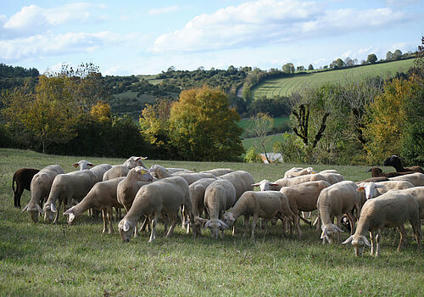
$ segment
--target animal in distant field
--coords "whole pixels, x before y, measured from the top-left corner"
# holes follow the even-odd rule
[[[403,167],[402,162],[400,157],[396,155],[392,155],[392,156],[386,159],[383,164],[385,166],[393,166],[396,170],[398,172],[412,171],[417,172],[424,173],[424,170],[419,166]]]
[[[18,208],[21,208],[20,200],[24,190],[26,189],[26,190],[30,191],[31,179],[32,181],[33,176],[39,172],[39,170],[38,169],[28,168],[21,168],[16,171],[13,176],[12,181],[12,188],[14,195],[14,206]]]

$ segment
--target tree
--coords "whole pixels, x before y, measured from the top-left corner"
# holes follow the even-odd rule
[[[340,58],[339,58],[335,60],[330,64],[330,68],[334,68],[336,69],[343,68],[345,65],[344,61]]]
[[[367,58],[367,61],[366,62],[370,64],[373,64],[377,62],[377,56],[374,54],[369,54]]]
[[[239,116],[234,109],[230,109],[227,96],[222,91],[204,86],[205,87],[187,90],[181,92],[179,100],[172,105],[169,122],[170,124],[170,137],[173,145],[176,147],[180,157],[186,160],[218,161],[223,160],[236,160],[244,152],[241,142],[241,137],[242,129],[236,125],[239,118]]]
[[[249,129],[256,138],[255,146],[259,151],[263,151],[268,162],[269,163],[271,163],[268,157],[266,146],[266,144],[269,140],[270,139],[266,137],[269,131],[272,129],[273,125],[273,118],[271,118],[268,114],[262,113],[258,113],[255,117],[251,117],[251,121],[252,125]]]
[[[282,68],[283,72],[290,74],[295,72],[295,68],[293,64],[291,63],[287,63],[285,64],[284,64]]]
[[[344,62],[346,66],[354,66],[355,64],[355,60],[349,57],[347,57]]]
[[[402,57],[402,53],[398,48],[393,54],[393,59],[396,60],[400,60]]]
[[[386,54],[386,60],[389,61],[393,60],[393,53],[390,51],[389,50]]]
[[[312,64],[309,64],[308,69],[309,71],[314,70],[314,68]]]
[[[90,109],[90,114],[96,121],[103,122],[111,121],[111,108],[109,104],[101,101],[98,101],[96,105],[92,106],[91,111]]]
[[[305,71],[305,67],[303,66],[297,66],[297,70],[298,72]]]

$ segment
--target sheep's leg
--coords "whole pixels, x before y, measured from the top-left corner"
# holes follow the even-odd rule
[[[171,225],[166,235],[167,238],[171,236],[173,233],[175,226],[177,223],[177,216],[171,216],[173,217],[169,217],[170,221],[171,221]]]
[[[107,216],[106,209],[103,209],[101,210],[103,222],[103,229],[102,233],[106,233],[108,228],[107,227]]]
[[[371,246],[370,251],[370,255],[373,256],[374,254],[375,249],[376,251],[376,240],[374,232],[369,232],[370,236]]]
[[[407,235],[403,224],[402,224],[397,228],[399,229],[400,237],[399,245],[398,246],[397,251],[400,251],[402,246],[407,244]]]
[[[377,234],[375,238],[376,243],[375,256],[378,257],[380,253],[380,241],[381,233],[380,235],[381,230],[379,230],[378,229]]]
[[[354,220],[355,222],[353,215],[350,213],[346,213],[346,214],[348,218],[351,231],[350,234],[353,235],[354,233]]]
[[[256,216],[255,214],[253,217],[251,228],[251,239],[253,240],[255,239],[254,236],[255,229],[258,218],[257,214]]]
[[[63,201],[59,200],[58,202],[57,211],[55,215],[55,217],[53,221],[53,224],[56,224],[58,220],[60,211],[61,203]]]
[[[420,251],[421,247],[421,239],[422,235],[421,232],[421,228],[420,219],[417,220],[419,221],[412,222],[414,221],[410,221],[414,234],[415,239],[417,242],[417,247]]]
[[[107,208],[107,217],[109,225],[109,229],[108,233],[111,234],[113,233],[112,220],[113,222],[113,208],[109,208],[108,210]]]
[[[235,236],[235,225],[233,225],[232,228],[232,236]]]
[[[155,212],[154,217],[152,221],[151,235],[148,242],[153,242],[151,241],[155,240],[156,236],[156,226],[158,218],[158,213],[157,215]]]
[[[298,215],[294,215],[293,217],[292,215],[292,220],[295,228],[296,228],[298,236],[298,240],[300,240],[302,235],[302,233],[300,227],[300,216]]]

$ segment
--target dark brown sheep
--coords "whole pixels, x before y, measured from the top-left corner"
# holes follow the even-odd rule
[[[396,170],[398,172],[403,172],[410,171],[424,173],[424,170],[419,166],[413,166],[404,168],[402,165],[402,162],[399,156],[395,155],[392,155],[392,156],[386,159],[383,164],[385,166],[393,166]]]
[[[389,178],[393,177],[407,174],[414,173],[414,171],[395,172],[383,172],[381,168],[377,167],[372,167],[367,171],[372,173],[372,177],[384,177]]]
[[[40,171],[38,169],[28,168],[21,168],[16,171],[13,176],[12,181],[12,187],[14,194],[14,206],[18,208],[21,208],[20,200],[23,193],[24,189],[30,191],[30,187],[31,181],[34,175]]]

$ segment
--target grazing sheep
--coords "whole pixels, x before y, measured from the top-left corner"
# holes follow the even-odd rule
[[[372,177],[385,177],[389,178],[407,174],[414,173],[413,171],[397,172],[383,172],[383,170],[381,168],[377,167],[373,167],[369,169],[368,172],[371,172]]]
[[[381,236],[381,230],[385,227],[398,227],[400,234],[400,241],[398,247],[398,252],[406,239],[406,232],[404,228],[404,222],[409,221],[413,229],[414,234],[420,249],[421,245],[421,229],[419,215],[419,207],[417,202],[412,196],[403,192],[409,190],[402,190],[400,191],[390,191],[377,198],[369,200],[363,206],[357,227],[356,232],[343,242],[343,244],[351,243],[354,247],[356,256],[362,255],[364,245],[371,247],[371,255],[379,256],[380,252],[379,244]],[[366,234],[369,230],[370,234],[371,244],[367,241]]]
[[[216,181],[216,178],[204,178],[192,183],[189,187],[190,196],[191,200],[192,210],[193,217],[201,217],[204,211],[204,198],[206,189],[212,182]],[[194,237],[201,234],[201,225],[191,222],[190,226],[192,227]]]
[[[338,226],[334,224],[334,217],[337,217],[337,221],[338,225],[341,225],[341,220],[343,215],[347,215],[350,222],[350,228],[352,233],[354,229],[354,220],[353,211],[354,209],[359,213],[362,206],[365,201],[365,193],[363,188],[359,188],[354,182],[348,181],[343,181],[326,188],[321,191],[317,201],[317,207],[319,211],[321,222],[322,222],[321,227],[322,231],[321,238],[323,240],[323,244],[327,241],[332,244],[332,238],[336,233],[339,237],[339,232],[343,232]]]
[[[208,170],[206,171],[202,171],[202,173],[207,173],[212,174],[217,177],[224,175],[228,173],[234,172],[235,171],[229,168],[217,168],[215,169]]]
[[[251,228],[251,239],[254,239],[254,233],[258,218],[271,219],[277,217],[281,219],[288,218],[292,220],[300,235],[300,228],[297,223],[296,216],[291,210],[287,196],[281,192],[273,191],[260,191],[262,192],[249,191],[245,192],[231,209],[224,213],[223,218],[224,223],[229,226],[233,226],[238,217],[242,215],[245,216],[253,216]]]
[[[364,187],[366,199],[371,199],[381,195],[389,191],[390,190],[399,190],[406,189],[414,187],[414,185],[409,182],[405,181],[386,181],[388,182],[383,182],[375,183],[371,182],[367,183],[363,183],[358,186],[360,186]]]
[[[317,201],[320,194],[323,189],[329,187],[330,183],[323,181],[313,181],[296,185],[289,187],[284,187],[280,189],[280,192],[284,194],[288,198],[291,210],[296,214],[296,225],[299,225],[300,214],[299,211],[311,212],[317,208]],[[299,237],[301,236],[300,229],[299,231]]]
[[[160,179],[173,176],[180,176],[184,178],[188,183],[189,185],[200,179],[205,178],[212,178],[216,177],[212,174],[208,173],[203,173],[199,172],[199,173],[177,172],[173,174],[170,174],[168,170],[162,166],[157,164],[150,167],[149,172],[156,178]]]
[[[295,167],[285,172],[284,177],[285,178],[290,178],[314,173],[314,171],[312,167],[305,168]]]
[[[228,173],[218,177],[218,179],[221,179],[226,180],[232,183],[236,191],[236,201],[238,200],[245,191],[252,191],[253,189],[254,178],[253,177],[249,172],[241,170],[239,170],[229,173]]]
[[[76,168],[80,168],[81,171],[87,169],[89,169],[94,166],[94,164],[86,160],[81,160],[77,162],[72,164],[72,166]]]
[[[121,181],[117,187],[117,201],[124,206],[125,210],[128,212],[138,191],[142,186],[152,182],[153,178],[145,168],[138,166],[129,171],[128,175]]]
[[[31,181],[30,192],[31,190],[31,198],[28,204],[24,208],[21,212],[28,211],[34,223],[37,223],[39,214],[42,214],[41,204],[49,195],[54,178],[59,174],[63,174],[64,172],[62,168],[58,165],[49,165],[40,170],[37,174],[35,174]]]
[[[152,230],[149,242],[152,242],[156,237],[156,226],[158,219],[161,214],[165,215],[171,223],[171,225],[167,233],[166,237],[171,236],[177,221],[178,212],[182,204],[191,214],[191,203],[188,183],[185,179],[179,176],[172,176],[174,177],[164,178],[143,186],[138,191],[131,207],[127,214],[120,222],[118,226],[121,237],[124,242],[129,242],[138,221],[140,217],[147,216],[152,218]]]
[[[261,191],[266,190],[274,190],[278,191],[283,187],[287,187],[292,186],[303,183],[313,181],[317,181],[322,180],[327,181],[327,178],[322,175],[318,174],[307,174],[309,175],[304,175],[291,178],[283,178],[273,182],[269,182],[268,180],[264,180],[258,183],[254,184],[251,185],[254,186],[260,186],[261,190]]]
[[[103,180],[106,180],[115,178],[120,177],[124,177],[128,174],[129,170],[137,166],[141,166],[145,168],[147,168],[146,167],[142,161],[147,159],[147,157],[140,157],[132,156],[123,163],[123,164],[119,165],[115,165],[107,171],[104,173]]]
[[[113,233],[112,222],[112,208],[122,208],[122,205],[118,202],[117,197],[117,188],[119,183],[125,179],[124,177],[117,178],[96,183],[82,200],[76,205],[72,207],[65,211],[63,215],[68,216],[68,224],[72,224],[76,218],[80,216],[89,209],[96,209],[102,211],[103,223],[103,233]]]
[[[391,178],[389,178],[389,180],[394,181],[408,181],[414,185],[415,186],[424,186],[424,174],[422,173],[420,173],[416,172],[418,173],[408,174]]]
[[[339,182],[344,181],[344,177],[340,174],[336,173],[324,172],[326,173],[319,173],[319,175],[323,176],[327,182],[331,184],[331,185]]]
[[[81,171],[75,171],[70,173],[57,175],[53,182],[49,196],[44,206],[44,221],[56,223],[58,219],[60,206],[63,202],[64,209],[69,208],[72,200],[78,201],[78,202],[82,200],[96,183],[96,176],[89,170],[85,170]]]
[[[218,240],[219,230],[221,230],[221,239],[223,236],[223,230],[230,227],[221,220],[224,211],[228,209],[233,206],[236,200],[236,189],[230,181],[223,179],[218,179],[210,184],[206,189],[204,199],[204,205],[209,216],[209,220],[203,219],[199,217],[194,218],[196,224],[203,223],[205,228],[209,228],[213,237]]]
[[[424,187],[422,186],[418,187],[415,187],[402,190],[402,193],[404,193],[412,196],[417,202],[419,206],[419,209],[420,219],[424,219]]]
[[[383,164],[385,166],[393,166],[396,170],[398,172],[412,171],[417,172],[424,173],[424,170],[419,166],[413,166],[404,168],[402,165],[402,162],[399,156],[395,155],[392,155],[392,156],[386,159]]]
[[[12,188],[14,195],[14,206],[18,208],[21,208],[21,204],[20,202],[22,194],[25,189],[29,191],[30,191],[31,179],[32,181],[33,176],[39,172],[39,170],[38,169],[28,168],[23,168],[16,170],[13,176],[12,181]]]

